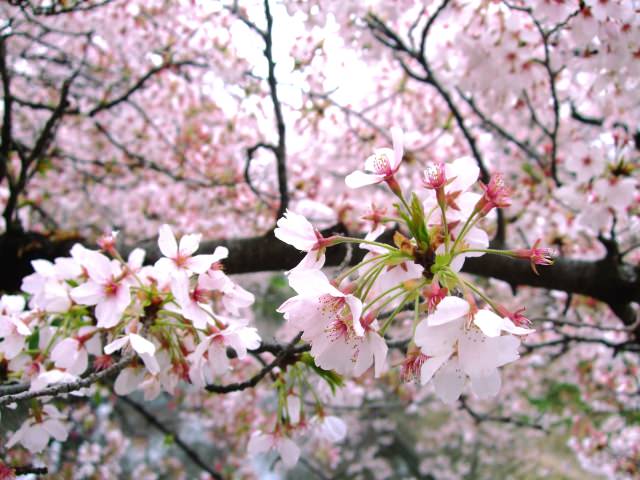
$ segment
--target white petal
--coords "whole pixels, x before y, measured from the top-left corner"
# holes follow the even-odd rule
[[[191,256],[198,249],[201,238],[201,234],[187,234],[182,237],[180,241],[179,248],[179,254],[182,256]]]
[[[144,379],[145,369],[126,368],[120,372],[114,384],[114,390],[117,394],[122,396],[127,395],[137,389]]]
[[[347,431],[347,427],[344,421],[337,417],[333,416],[327,416],[323,419],[321,429],[324,437],[331,442],[336,443],[341,442],[346,436]]]
[[[446,165],[446,175],[448,179],[456,178],[446,189],[448,192],[465,191],[473,185],[477,181],[480,171],[476,161],[467,155],[466,157],[461,157],[450,164]]]
[[[293,246],[297,249],[303,251],[310,251],[317,242],[314,228],[308,220],[303,216],[291,211],[287,210],[284,215],[277,222],[277,227],[274,231],[274,236],[280,240]]]
[[[96,305],[95,313],[98,321],[96,325],[100,328],[110,329],[119,323],[124,312],[124,308],[121,308],[118,302],[118,297],[109,297]]]
[[[26,303],[24,297],[20,295],[2,295],[0,302],[0,310],[4,310],[9,313],[19,313],[23,311]]]
[[[286,273],[290,274],[298,271],[307,270],[317,270],[321,269],[324,265],[325,261],[325,256],[324,251],[320,252],[317,250],[309,250],[305,256],[300,262],[299,264]]]
[[[279,453],[286,468],[290,468],[294,467],[297,463],[300,455],[300,448],[290,438],[284,437],[280,438],[276,441],[276,446]]]
[[[459,339],[458,350],[460,363],[465,372],[470,375],[480,372],[487,372],[513,361],[519,358],[518,349],[520,342],[517,338],[511,335],[505,335],[497,337],[488,337],[474,327],[464,332]]]
[[[421,370],[421,384],[423,385],[427,384],[438,370],[449,358],[451,354],[446,354],[440,356],[432,357],[428,358],[423,364]]]
[[[129,341],[129,336],[125,336],[120,338],[113,341],[104,347],[104,353],[108,355],[112,354],[114,352],[123,348]]]
[[[295,395],[289,395],[286,397],[287,407],[287,411],[289,415],[290,420],[292,424],[297,424],[300,419],[301,406],[301,402],[299,397]]]
[[[129,336],[132,348],[140,355],[144,354],[148,354],[152,355],[156,352],[156,348],[153,343],[141,336],[132,332]]]
[[[485,249],[489,247],[489,241],[488,234],[482,229],[473,227],[469,231],[465,236],[463,240],[471,249]],[[482,252],[469,252],[465,254],[468,257],[477,257],[485,254]]]
[[[68,433],[67,429],[62,422],[56,419],[46,419],[42,424],[43,428],[54,438],[59,441],[64,441],[67,439]]]
[[[488,371],[472,375],[470,375],[471,384],[471,388],[474,394],[481,399],[495,397],[498,393],[501,386],[501,377],[498,369],[493,369]]]
[[[197,274],[201,274],[206,272],[211,266],[215,260],[214,255],[197,255],[188,259],[186,263],[186,267],[192,272]]]
[[[452,358],[443,366],[438,370],[433,379],[436,394],[445,404],[452,404],[458,399],[463,390],[465,383],[465,375],[460,367],[457,358]]]
[[[334,297],[344,297],[345,295],[333,286],[329,281],[325,274],[319,270],[299,270],[291,273],[288,278],[289,284],[299,295],[310,296],[320,296],[324,294],[328,294]]]
[[[507,332],[516,335],[526,335],[535,332],[535,329],[530,329],[522,327],[516,326],[511,320],[507,318],[503,318],[503,322],[502,329]]]
[[[379,377],[384,370],[386,365],[386,358],[388,350],[388,347],[384,339],[378,334],[374,332],[369,332],[368,337],[372,350],[374,358],[374,375],[376,378]]]
[[[427,322],[429,326],[434,326],[441,325],[462,317],[469,312],[469,305],[467,301],[461,298],[453,296],[446,296],[437,306],[435,312],[427,317]]]
[[[160,367],[158,362],[154,355],[146,353],[141,353],[139,355],[146,367],[149,372],[153,374],[158,374],[160,371]]]
[[[48,443],[50,438],[48,434],[41,424],[36,424],[24,432],[21,442],[31,453],[37,453],[42,451],[46,447]]]
[[[345,182],[348,187],[354,189],[374,184],[381,183],[384,179],[384,175],[372,174],[368,174],[362,171],[357,170],[353,172],[345,177]]]
[[[249,440],[247,449],[249,454],[253,456],[266,452],[270,450],[272,446],[272,437],[264,434],[260,432],[254,432]]]
[[[129,254],[127,262],[129,266],[135,270],[137,270],[141,268],[143,264],[146,253],[142,248],[136,248]]]
[[[503,318],[491,311],[486,309],[482,309],[475,314],[473,322],[478,326],[483,333],[489,337],[498,337],[501,333],[503,323]]]
[[[175,237],[169,225],[163,224],[159,230],[158,244],[161,252],[165,257],[172,258],[176,258],[178,251],[178,245]]]
[[[391,130],[393,146],[394,154],[391,167],[392,171],[396,170],[401,162],[403,157],[404,142],[403,141],[403,132],[401,128],[397,127],[392,127]]]
[[[416,328],[414,339],[415,343],[419,346],[424,354],[432,357],[452,354],[455,342],[457,341],[464,323],[463,319],[459,319],[442,325],[434,326],[429,326],[426,320],[421,321]]]
[[[17,318],[11,318],[11,321],[14,325],[15,326],[18,333],[19,334],[23,336],[27,336],[31,334],[31,330],[30,329],[24,322]]]
[[[78,304],[87,305],[96,305],[104,296],[104,290],[102,286],[92,281],[89,281],[72,289],[70,293],[71,298]]]
[[[218,262],[225,259],[229,257],[229,251],[227,247],[221,246],[217,246],[213,254],[214,260],[214,262]]]
[[[353,325],[354,330],[356,334],[361,337],[364,335],[364,329],[360,321],[361,316],[363,308],[362,301],[358,298],[352,295],[348,295],[344,298],[349,307],[352,315]]]

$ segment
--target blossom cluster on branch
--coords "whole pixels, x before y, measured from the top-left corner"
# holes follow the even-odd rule
[[[473,191],[480,171],[470,157],[428,165],[420,188],[427,189],[424,202],[414,193],[407,199],[395,178],[403,157],[402,131],[393,129],[394,149],[378,149],[365,162],[365,172],[356,171],[345,179],[352,189],[384,182],[398,198],[389,215],[376,207],[367,217],[372,226],[364,238],[322,235],[304,216],[288,210],[278,222],[274,236],[307,253],[301,263],[287,273],[289,284],[296,294],[278,308],[297,337],[277,353],[271,382],[279,402],[274,424],[252,434],[247,451],[253,455],[275,448],[288,468],[296,464],[301,452],[294,437],[311,427],[332,442],[342,441],[347,427],[337,416],[327,415],[308,377],[316,374],[333,387],[341,384],[343,376],[359,377],[373,367],[375,378],[387,371],[388,340],[406,338],[399,343],[407,350],[401,369],[404,381],[419,379],[423,385],[433,381],[437,396],[450,405],[460,397],[469,378],[472,393],[481,398],[496,396],[502,384],[498,368],[519,358],[519,337],[533,332],[527,318],[498,304],[469,279],[459,273],[466,258],[492,253],[530,259],[532,266],[552,264],[550,249],[535,247],[527,250],[501,251],[491,249],[481,221],[491,210],[509,205],[509,190],[499,173]],[[101,372],[117,373],[113,389],[120,396],[141,390],[149,401],[164,391],[172,395],[181,380],[214,392],[224,393],[225,388],[214,384],[261,345],[261,338],[245,314],[255,297],[224,274],[222,263],[229,251],[220,246],[211,254],[197,254],[201,235],[186,234],[178,241],[167,224],[159,230],[158,245],[163,256],[153,265],[144,265],[145,251],[135,248],[125,261],[116,248],[116,231],[99,239],[100,252],[78,244],[72,248],[70,257],[33,261],[34,273],[24,279],[22,289],[29,296],[28,309],[23,295],[1,296],[0,345],[8,377],[26,385],[24,391],[0,396],[0,406],[30,399],[28,417],[7,441],[8,448],[20,443],[33,453],[44,450],[50,437],[63,441],[68,437],[64,417],[50,401],[63,393],[83,394],[92,382],[107,378]],[[338,271],[331,280],[322,271],[326,248],[345,243],[355,244],[368,251],[361,262]],[[393,245],[376,240],[386,229],[394,229]],[[286,359],[301,338],[310,348]],[[304,405],[309,395],[316,399],[312,408]]]

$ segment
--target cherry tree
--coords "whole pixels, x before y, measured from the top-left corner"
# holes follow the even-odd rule
[[[640,327],[639,206],[640,106],[636,95],[640,73],[640,11],[634,1],[432,1],[371,2],[99,0],[39,1],[17,0],[0,5],[0,77],[3,95],[0,140],[0,258],[4,267],[0,280],[0,479],[30,474],[67,478],[256,478],[269,471],[322,478],[493,478],[548,474],[550,466],[530,459],[527,448],[554,442],[574,460],[557,475],[633,478],[640,472],[639,379]]]

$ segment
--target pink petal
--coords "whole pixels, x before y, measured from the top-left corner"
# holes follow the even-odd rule
[[[75,302],[82,305],[94,305],[100,302],[104,297],[104,290],[103,286],[92,281],[89,281],[71,290],[70,295]]]
[[[404,145],[403,138],[403,132],[401,128],[397,127],[392,127],[391,130],[393,145],[394,154],[391,167],[394,172],[398,169],[403,157],[403,149]]]
[[[169,225],[163,224],[159,229],[159,233],[158,244],[161,252],[165,257],[172,258],[176,258],[178,251],[178,247],[176,239]]]
[[[201,234],[187,234],[182,237],[180,241],[179,250],[180,255],[185,256],[191,256],[198,249],[201,238]]]
[[[139,385],[143,382],[145,373],[143,369],[126,368],[120,372],[114,384],[114,390],[117,394],[122,396],[127,395],[137,389]]]
[[[67,439],[68,433],[67,429],[59,420],[53,419],[49,419],[42,422],[42,427],[54,438],[59,441],[64,441]]]
[[[124,309],[119,307],[117,297],[111,297],[102,301],[96,305],[95,313],[98,321],[97,324],[98,327],[107,329],[115,326],[120,322]]]
[[[272,437],[264,434],[260,432],[254,432],[251,437],[248,444],[247,450],[250,455],[255,455],[266,452],[270,450],[272,446]]]
[[[208,254],[210,255],[199,255],[192,257],[188,258],[185,266],[189,270],[194,273],[198,274],[202,274],[206,272],[211,266],[214,263],[215,259],[214,255]]]
[[[345,182],[348,187],[354,189],[374,184],[381,183],[384,179],[384,175],[372,174],[368,174],[364,172],[358,170],[350,174],[345,177]]]
[[[286,437],[282,437],[276,441],[276,446],[279,453],[286,468],[290,468],[294,467],[297,463],[300,455],[300,448],[290,439]]]

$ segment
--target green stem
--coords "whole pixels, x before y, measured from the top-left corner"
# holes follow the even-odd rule
[[[451,252],[455,252],[456,247],[458,244],[464,237],[475,221],[474,220],[472,224],[472,218],[473,220],[477,213],[478,212],[474,212],[470,217],[468,217],[460,233],[457,237],[451,249]]]
[[[446,209],[444,204],[439,203],[440,208],[442,216],[442,220],[443,228],[445,243],[445,252],[448,254],[450,251],[449,247],[450,245],[450,241],[447,221],[446,218]]]
[[[411,295],[415,292],[413,290],[406,293],[407,294],[385,322],[379,332],[380,336],[384,336],[386,332],[397,315],[401,310]],[[385,305],[389,303],[393,300],[399,296],[398,294],[387,301]],[[384,308],[384,304],[383,306],[380,308]]]
[[[486,253],[507,256],[514,256],[511,252],[507,250],[489,249],[463,249],[456,253],[456,255],[467,253]]]
[[[363,284],[362,289],[364,292],[361,298],[366,299],[373,285],[385,266],[384,263],[373,270],[369,276]],[[366,285],[366,290],[365,288]]]
[[[398,284],[388,289],[376,297],[367,304],[364,308],[362,312],[362,315],[378,301],[395,290],[399,288],[403,288],[403,284]]]
[[[346,278],[350,275],[364,266],[373,262],[377,260],[386,260],[388,257],[388,253],[380,256],[375,256],[367,260],[362,261],[339,275],[335,280],[337,284],[340,284],[344,278]]]
[[[387,249],[387,250],[396,251],[397,249],[390,245],[379,242],[356,238],[337,236],[333,244],[336,245],[342,243],[349,243],[366,244],[376,246]]]
[[[469,288],[480,297],[489,305],[495,310],[497,311],[497,307],[495,303],[480,289],[471,283],[459,278],[459,279],[461,283]]]

